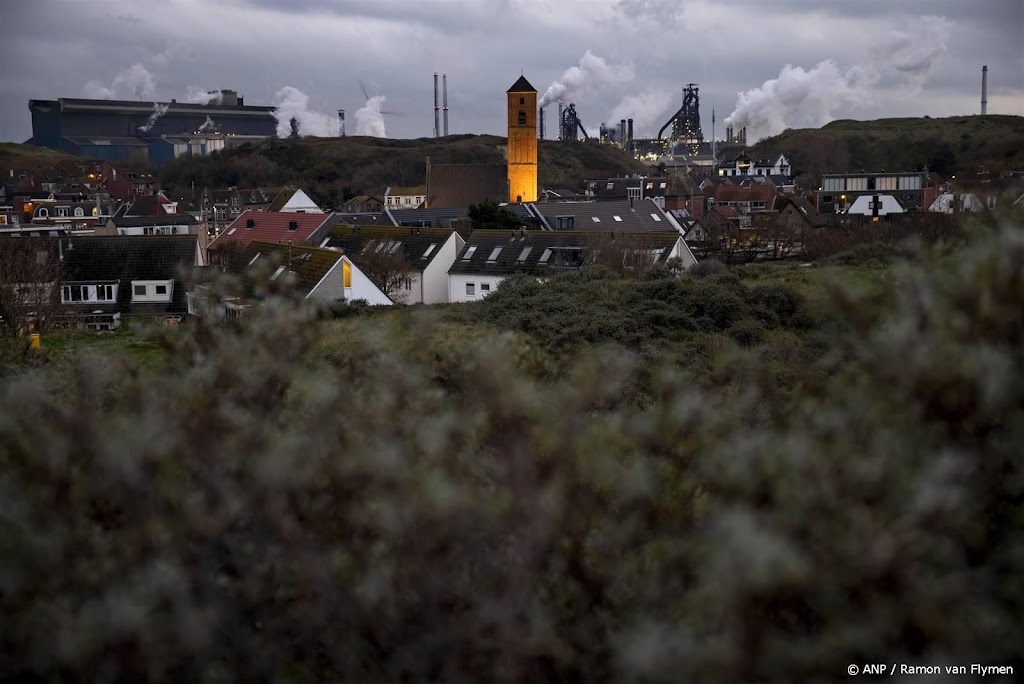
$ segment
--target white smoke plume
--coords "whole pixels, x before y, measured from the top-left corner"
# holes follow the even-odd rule
[[[138,127],[139,131],[146,132],[150,131],[158,119],[166,113],[169,107],[167,104],[154,103],[154,110],[144,125]]]
[[[825,60],[806,71],[788,64],[783,67],[778,77],[767,81],[759,87],[738,94],[736,109],[725,121],[727,126],[748,127],[748,139],[755,140],[795,127],[820,127],[834,118],[833,113],[851,107],[864,107],[872,101],[875,88],[885,79],[897,78],[910,93],[918,91],[930,74],[939,58],[944,55],[952,27],[949,21],[940,17],[923,17],[915,25],[915,32],[894,31],[871,50],[864,64],[841,67],[832,60]]]
[[[668,110],[672,103],[672,93],[664,91],[652,91],[625,96],[609,115],[609,126],[617,126],[622,119],[634,119],[634,136],[643,137],[639,131],[648,131],[653,136],[653,132],[663,123],[662,118],[666,120],[670,114]]]
[[[382,138],[386,137],[386,129],[381,110],[386,98],[382,95],[376,95],[368,99],[363,107],[358,110],[355,115],[357,125],[356,130],[356,135],[378,137]]]
[[[186,101],[190,103],[203,105],[210,104],[218,105],[222,104],[223,98],[220,90],[210,91],[197,85],[192,85],[187,87]]]
[[[121,99],[132,96],[139,100],[152,100],[154,96],[156,85],[155,77],[141,64],[137,63],[117,74],[108,88],[96,81],[90,81],[82,88],[86,96],[95,99]]]
[[[587,50],[581,58],[578,66],[571,67],[564,72],[560,80],[553,83],[542,96],[538,104],[541,108],[556,102],[568,103],[576,97],[601,88],[619,84],[630,80],[633,76],[631,67],[621,67],[609,66],[604,59]]]
[[[215,125],[211,118],[207,116],[203,124],[199,127],[198,132],[203,132],[208,130],[213,131]]]
[[[275,108],[273,114],[277,121],[276,133],[279,138],[287,138],[291,133],[291,122],[293,118],[297,122],[299,134],[303,136],[336,137],[340,135],[340,122],[337,117],[310,110],[308,108],[309,97],[295,87],[287,86],[278,91],[274,96]]]

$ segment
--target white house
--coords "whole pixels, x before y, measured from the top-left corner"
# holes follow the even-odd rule
[[[880,194],[876,195],[863,195],[856,198],[847,211],[848,214],[855,214],[869,216],[883,216],[889,214],[904,213],[904,209],[897,199],[893,195],[885,194]]]

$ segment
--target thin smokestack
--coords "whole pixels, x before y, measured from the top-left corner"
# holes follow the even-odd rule
[[[340,126],[340,137],[346,137],[345,126],[345,109],[339,109],[338,114]]]
[[[446,138],[449,134],[448,115],[447,80],[447,76],[446,73],[442,75],[443,89],[443,133]]]
[[[545,137],[545,111],[544,107],[539,107],[539,139],[544,141]]]
[[[633,124],[633,119],[629,118],[627,121],[627,141],[632,141],[634,137]]]
[[[627,130],[626,123],[626,119],[621,119],[619,123],[619,140],[625,149],[625,144],[627,140],[626,134]]]
[[[987,115],[987,65],[984,65],[982,69],[982,83],[981,106],[981,116]]]
[[[439,137],[440,132],[439,107],[438,72],[434,72],[433,75],[434,97],[434,126],[433,130],[435,138]]]

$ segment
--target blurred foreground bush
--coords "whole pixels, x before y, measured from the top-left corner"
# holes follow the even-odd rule
[[[791,290],[761,287],[744,296],[708,281],[651,281],[630,305],[647,326],[690,326],[691,364],[705,363],[698,351],[729,343],[725,330],[749,344],[764,340],[757,357],[736,345],[730,373],[697,388],[684,364],[657,364],[622,346],[648,334],[615,317],[594,321],[571,311],[554,323],[519,305],[545,288],[525,280],[495,293],[491,316],[524,320],[521,333],[443,320],[430,310],[336,321],[323,314],[273,300],[231,330],[196,325],[166,333],[167,362],[145,370],[116,358],[84,358],[4,377],[0,392],[0,672],[60,681],[573,681],[828,682],[844,679],[848,663],[1011,664],[1019,667],[1024,593],[1024,488],[1019,447],[1024,441],[1024,238],[1003,233],[962,253],[953,274],[913,270],[893,316],[876,323],[857,315],[857,300],[834,294],[850,325],[826,336],[822,371],[800,385],[807,359],[794,342],[800,305]],[[569,282],[592,297],[627,296],[599,272]],[[627,399],[640,377],[654,400],[639,406]],[[788,382],[796,399],[777,406],[773,397]],[[556,362],[552,350],[573,346],[572,363]]]

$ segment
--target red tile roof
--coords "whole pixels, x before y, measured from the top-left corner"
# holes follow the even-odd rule
[[[230,243],[236,243],[244,246],[255,240],[274,243],[291,242],[297,244],[307,241],[326,223],[334,221],[332,214],[321,214],[294,212],[263,212],[247,210],[231,223],[226,230],[209,245],[210,250]],[[290,230],[288,226],[293,220],[296,224],[296,230]]]

